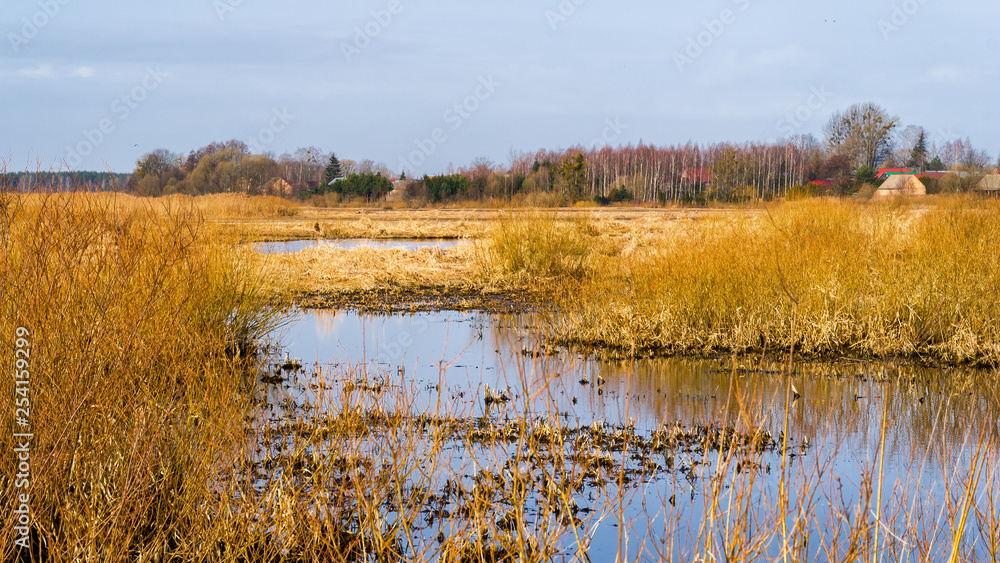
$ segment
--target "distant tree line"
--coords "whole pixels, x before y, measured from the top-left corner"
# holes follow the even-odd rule
[[[660,146],[644,144],[610,147],[571,147],[566,149],[511,152],[506,166],[481,157],[465,167],[399,184],[401,197],[415,205],[521,200],[563,206],[584,200],[600,203],[696,203],[765,200],[792,195],[848,195],[878,185],[880,166],[918,172],[949,170],[950,175],[936,174],[926,182],[929,193],[973,190],[983,175],[1000,166],[987,152],[973,147],[969,139],[934,139],[920,126],[901,127],[900,119],[876,104],[864,103],[833,114],[824,128],[822,140],[806,134],[774,142],[719,143]],[[88,182],[101,183],[102,189],[122,188],[140,195],[232,193],[256,194],[269,193],[325,205],[346,200],[377,202],[393,192],[395,173],[380,163],[342,159],[313,146],[278,156],[251,153],[244,142],[233,140],[210,144],[182,156],[160,148],[143,156],[130,176],[86,177]],[[34,176],[31,182],[67,182],[60,176]],[[7,184],[25,185],[23,175],[8,176]]]
[[[899,119],[876,104],[857,104],[832,116],[825,127],[822,141],[809,134],[770,143],[724,143],[705,145],[690,143],[672,146],[637,145],[591,148],[579,146],[561,150],[509,154],[510,165],[503,168],[484,158],[456,171],[469,182],[459,185],[451,174],[410,184],[403,194],[409,200],[432,203],[468,200],[510,199],[546,193],[551,203],[564,204],[589,199],[604,204],[619,202],[649,203],[654,202],[701,203],[712,201],[733,202],[784,197],[790,194],[849,195],[866,186],[878,184],[877,168],[906,168],[914,172],[951,170],[946,180],[928,180],[928,191],[969,191],[983,175],[1000,165],[986,151],[975,149],[968,139],[943,139],[932,141],[921,126],[900,127]],[[461,189],[438,188],[438,186],[462,185]]]
[[[80,171],[78,172],[34,172],[0,173],[0,191],[66,191],[83,189],[93,191],[115,191],[123,189],[130,174],[124,173],[101,172],[91,171]]]
[[[194,195],[218,193],[237,193],[256,195],[267,193],[299,199],[344,188],[330,182],[345,173],[351,181],[346,185],[349,195],[374,199],[384,196],[391,172],[386,166],[370,161],[337,160],[335,156],[314,147],[300,148],[293,154],[286,153],[277,158],[267,154],[253,154],[243,141],[231,140],[225,142],[208,144],[183,156],[165,149],[158,149],[144,155],[137,163],[125,186],[125,190],[146,196],[158,196],[176,193]],[[369,176],[381,176],[386,183],[380,182]],[[336,164],[336,168],[330,168],[331,158]],[[350,176],[361,176],[360,180]]]

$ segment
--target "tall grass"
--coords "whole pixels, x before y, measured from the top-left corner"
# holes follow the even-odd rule
[[[534,234],[553,230],[555,220],[523,215],[519,221],[501,222],[488,243],[494,255],[491,266],[531,277],[542,271],[553,273],[550,264],[566,262],[584,265],[583,271],[562,277],[558,316],[552,321],[557,340],[567,343],[615,349],[627,354],[662,354],[787,351],[793,348],[803,355],[881,358],[899,356],[954,363],[991,363],[1000,347],[1000,271],[994,264],[1000,252],[1000,204],[994,201],[951,197],[921,208],[895,202],[865,204],[832,200],[812,200],[772,206],[758,213],[742,212],[663,223],[655,232],[623,235],[604,223],[593,229],[561,229],[569,240]]]
[[[213,219],[245,219],[294,217],[300,215],[301,204],[284,198],[272,196],[249,196],[241,194],[214,194],[195,197],[180,195],[168,196],[160,200],[170,204],[196,208],[203,217]]]
[[[505,281],[509,286],[542,288],[553,282],[572,282],[587,272],[588,258],[592,251],[591,238],[598,233],[590,221],[584,218],[561,220],[554,214],[538,211],[506,213],[499,216],[483,243],[478,246],[475,261],[481,276],[485,279]]]
[[[55,561],[505,561],[590,560],[597,536],[613,524],[619,560],[879,560],[997,558],[997,497],[982,487],[997,477],[996,436],[970,437],[967,451],[941,454],[957,463],[942,476],[944,494],[923,488],[920,474],[891,483],[873,463],[853,494],[822,480],[830,467],[802,462],[803,447],[765,425],[772,412],[790,411],[788,393],[783,404],[715,413],[721,425],[636,431],[634,425],[572,427],[552,401],[560,390],[540,364],[516,368],[529,397],[496,405],[483,415],[439,384],[436,406],[404,379],[353,367],[319,369],[262,397],[255,385],[258,364],[253,341],[274,326],[276,313],[265,292],[258,263],[245,252],[223,244],[194,207],[115,196],[0,194],[0,341],[0,363],[13,367],[16,327],[31,331],[33,559]],[[992,203],[945,202],[931,210],[811,203],[770,209],[770,213],[662,225],[656,238],[586,219],[566,222],[549,215],[509,216],[471,256],[479,276],[515,286],[542,284],[563,304],[568,320],[554,325],[566,340],[637,350],[754,350],[793,344],[808,354],[837,348],[866,354],[921,333],[927,340],[917,352],[945,357],[962,327],[978,339],[962,358],[975,358],[989,350],[986,328],[994,272],[978,252],[995,250]],[[0,455],[0,558],[14,560],[15,457]],[[14,450],[13,380],[1,378],[0,450]],[[734,400],[750,402],[752,391],[733,391]],[[778,477],[765,477],[768,464],[780,467]],[[958,244],[979,244],[956,256]],[[888,283],[902,277],[910,291]]]
[[[0,193],[0,342],[0,364],[13,370],[15,329],[22,326],[31,332],[31,484],[32,536],[37,560],[43,554],[51,561],[89,560],[94,561],[162,560],[177,556],[201,560],[230,530],[219,530],[213,510],[222,481],[245,444],[245,421],[250,405],[255,340],[271,328],[276,318],[251,264],[235,250],[218,244],[194,207],[113,195]],[[15,492],[15,457],[0,455],[1,558],[13,559]],[[3,417],[0,421],[0,449],[11,453],[17,428],[13,416],[14,378],[0,378]]]

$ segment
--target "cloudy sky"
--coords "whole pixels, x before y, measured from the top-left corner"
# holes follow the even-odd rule
[[[819,134],[831,113],[857,102],[876,101],[907,124],[923,125],[937,142],[965,136],[994,155],[1000,148],[1000,114],[996,101],[1000,78],[1000,2],[980,0],[817,0],[604,1],[596,0],[365,1],[158,0],[9,0],[0,18],[0,158],[13,169],[131,170],[139,156],[159,147],[183,154],[208,143],[238,137],[256,150],[279,154],[312,145],[350,159],[371,159],[411,173],[436,173],[483,156],[505,164],[511,151],[599,144],[713,142],[775,139],[801,133]]]

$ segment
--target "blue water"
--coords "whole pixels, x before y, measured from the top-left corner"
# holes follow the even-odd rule
[[[556,412],[566,426],[584,426],[597,422],[613,426],[627,424],[649,431],[671,424],[763,427],[777,436],[786,427],[796,455],[786,459],[786,485],[795,492],[813,491],[816,515],[838,522],[835,499],[842,499],[849,511],[861,496],[865,481],[876,474],[884,451],[883,489],[885,510],[899,504],[938,506],[968,467],[980,435],[996,436],[998,425],[996,394],[975,392],[988,375],[962,370],[940,370],[888,364],[796,364],[791,375],[783,373],[783,366],[760,366],[760,358],[706,360],[678,359],[602,362],[544,347],[533,316],[500,316],[450,311],[375,317],[351,312],[311,311],[296,313],[278,336],[282,351],[306,365],[300,400],[309,400],[308,373],[362,368],[415,391],[417,398],[412,408],[432,413],[444,403],[447,409],[473,418],[490,414],[483,400],[486,386],[505,391],[523,414]],[[630,491],[620,514],[640,530],[630,532],[632,554],[642,547],[653,550],[660,538],[685,543],[705,522],[704,486],[721,460],[707,454],[695,464],[703,481],[690,482],[675,475]],[[617,518],[593,519],[591,559],[610,560],[618,553],[620,522]],[[770,503],[777,494],[782,463],[780,454],[763,454],[759,479],[748,489],[755,502]],[[999,495],[991,486],[999,479],[995,466],[982,482],[980,498]],[[742,478],[730,470],[722,477],[735,483]],[[885,414],[885,444],[880,433]],[[904,540],[906,530],[894,530]]]
[[[309,248],[324,246],[347,250],[353,250],[363,247],[369,247],[375,249],[400,249],[413,251],[425,248],[438,248],[442,250],[454,247],[462,243],[462,241],[451,239],[392,240],[352,239],[318,240],[317,239],[293,241],[256,243],[253,247],[256,251],[264,254],[287,253],[294,253]]]

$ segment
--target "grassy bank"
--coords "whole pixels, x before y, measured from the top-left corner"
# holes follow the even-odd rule
[[[481,237],[497,214],[492,211],[441,210],[418,209],[414,210],[380,210],[374,209],[354,210],[301,207],[294,216],[259,215],[242,219],[217,217],[218,222],[235,227],[247,240],[264,241],[278,241],[322,239],[456,239]]]
[[[559,313],[549,326],[555,338],[563,343],[614,350],[624,354],[786,353],[790,351],[811,356],[881,358],[898,356],[953,363],[992,363],[1000,352],[1000,274],[995,261],[1000,252],[1000,204],[990,200],[952,197],[917,206],[903,202],[871,203],[817,200],[776,205],[759,212],[745,212],[655,223],[638,228],[607,222],[560,222],[552,216],[523,215],[500,221],[483,247],[479,268],[492,276],[549,286]]]
[[[549,304],[556,311],[547,328],[557,341],[623,355],[716,354],[720,353],[797,354],[814,357],[911,358],[927,362],[991,364],[1000,357],[1000,328],[995,321],[1000,310],[1000,274],[994,264],[1000,248],[999,203],[991,200],[954,197],[916,201],[863,202],[815,199],[760,208],[705,213],[672,211],[624,215],[513,211],[492,218],[470,244],[440,252],[429,251],[312,249],[291,255],[266,257],[263,267],[273,291],[316,305],[406,308],[407,300],[424,303],[427,295],[460,296],[468,305],[491,309],[485,297],[508,296],[512,302]],[[347,233],[383,238],[425,235],[422,223],[395,222],[392,231],[369,232],[372,221],[363,217]],[[456,227],[445,221],[436,227],[437,234]]]
[[[28,390],[17,396],[13,377],[0,378],[0,393],[4,398],[0,463],[1,559],[12,561],[19,494],[30,494],[32,544],[51,561],[118,561],[182,559],[202,560],[243,531],[219,515],[232,463],[247,446],[245,425],[254,375],[253,341],[274,324],[275,314],[249,261],[231,248],[218,245],[197,208],[182,201],[140,200],[126,196],[73,194],[35,195],[0,194],[0,342],[0,363],[9,374],[16,364],[15,341],[30,351]],[[15,424],[13,399],[26,396],[30,400],[30,489],[16,488],[17,458],[9,454],[19,443],[12,435],[29,427]]]

